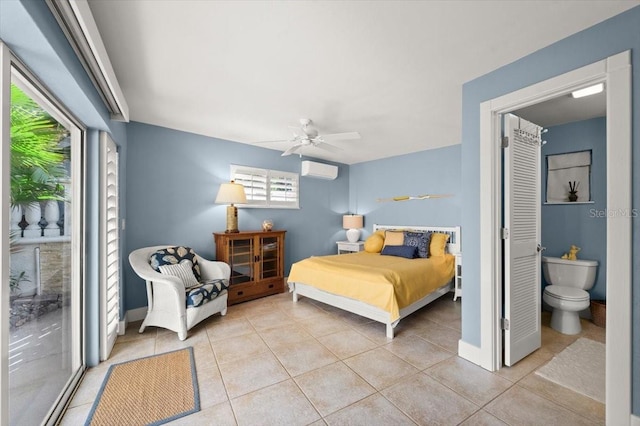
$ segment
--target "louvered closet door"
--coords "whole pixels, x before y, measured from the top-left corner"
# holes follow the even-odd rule
[[[120,282],[119,223],[118,155],[116,145],[106,132],[101,132],[101,248],[102,253],[101,264],[101,311],[100,315],[101,327],[100,355],[102,360],[106,360],[109,356],[117,337],[120,309],[120,296],[119,292]]]
[[[504,363],[509,367],[540,347],[541,343],[540,316],[541,312],[540,257],[539,251],[540,233],[540,135],[541,127],[510,114],[505,116],[505,133],[508,137],[508,146],[504,151],[504,212],[506,233],[504,243],[504,304],[506,324],[504,335]]]

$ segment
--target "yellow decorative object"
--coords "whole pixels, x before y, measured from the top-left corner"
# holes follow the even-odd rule
[[[567,260],[577,260],[577,254],[581,249],[581,248],[574,245],[571,245],[569,252],[562,255],[561,258]]]
[[[374,233],[368,237],[364,244],[364,248],[366,252],[373,253],[380,253],[384,245],[384,237],[377,233]]]
[[[451,194],[422,194],[424,195],[410,196],[399,196],[388,198],[379,198],[375,201],[380,202],[387,202],[394,201],[396,202],[401,201],[418,200],[422,200],[436,198],[444,198],[454,196]]]
[[[569,250],[568,256],[568,260],[577,260],[577,252],[581,250],[582,249],[574,245],[571,245],[570,252]]]

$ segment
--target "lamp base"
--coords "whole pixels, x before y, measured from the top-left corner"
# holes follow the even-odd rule
[[[357,229],[350,229],[346,231],[347,240],[350,242],[354,243],[358,241],[360,237],[361,233],[361,231]]]
[[[227,222],[226,229],[225,233],[237,233],[239,232],[238,228],[237,209],[234,205],[227,206]]]

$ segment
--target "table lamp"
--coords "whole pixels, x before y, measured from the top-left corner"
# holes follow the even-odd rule
[[[214,203],[221,204],[230,204],[227,208],[227,228],[225,233],[235,233],[239,232],[238,228],[237,209],[233,204],[242,204],[247,202],[245,191],[243,185],[232,182],[221,184],[216,198]]]
[[[347,240],[350,242],[356,242],[359,240],[361,232],[360,230],[363,226],[363,216],[355,214],[349,214],[343,216],[343,228],[348,230],[346,232]]]

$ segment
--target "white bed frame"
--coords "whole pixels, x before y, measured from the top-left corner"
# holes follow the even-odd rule
[[[455,267],[455,277],[451,281],[423,298],[400,310],[399,317],[396,321],[391,322],[389,313],[379,308],[357,300],[324,291],[303,283],[289,282],[289,288],[293,295],[293,301],[297,302],[300,296],[304,296],[370,319],[386,324],[386,337],[393,340],[394,330],[400,320],[404,318],[452,290],[459,274],[459,268]],[[425,232],[437,232],[449,234],[450,238],[447,247],[447,252],[461,258],[461,232],[460,227],[411,226],[394,226],[374,224],[373,228],[374,232],[378,230],[389,230]]]

